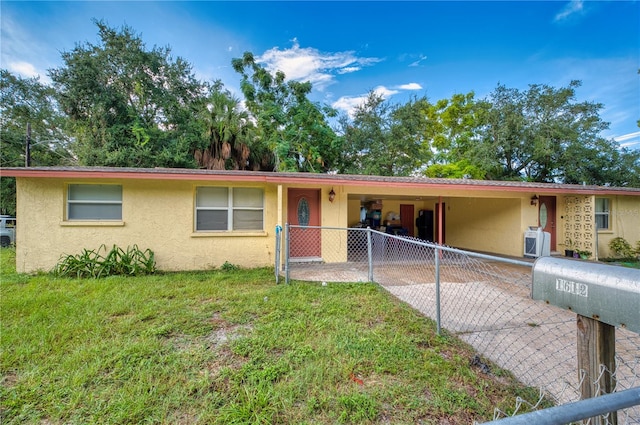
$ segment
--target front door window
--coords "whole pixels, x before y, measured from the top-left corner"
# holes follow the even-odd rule
[[[300,197],[297,208],[297,213],[298,221],[299,225],[304,226],[308,226],[310,217],[309,204],[305,197]]]
[[[540,227],[545,228],[547,227],[548,217],[548,212],[547,207],[545,203],[542,203],[539,210],[539,219]]]

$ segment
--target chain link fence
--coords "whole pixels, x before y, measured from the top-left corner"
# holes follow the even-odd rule
[[[366,229],[306,227],[288,225],[285,233],[284,272],[287,283],[290,279],[331,282],[375,282],[398,298],[437,322],[438,326],[474,347],[479,365],[489,368],[486,359],[511,372],[524,384],[541,389],[539,400],[515,400],[515,414],[525,405],[535,409],[545,397],[560,405],[580,400],[582,382],[586,380],[593,384],[595,395],[603,392],[598,386],[601,378],[578,373],[576,357],[576,314],[544,303],[531,299],[531,262],[467,252],[408,237],[402,237]],[[616,392],[640,386],[640,336],[625,329],[616,329],[616,371],[601,369],[601,373],[614,373]],[[618,412],[617,423],[640,424],[640,399],[635,406]],[[495,419],[510,415],[496,410]],[[616,423],[606,416],[599,423]]]

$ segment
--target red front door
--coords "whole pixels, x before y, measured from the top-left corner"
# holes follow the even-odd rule
[[[550,242],[550,251],[556,251],[556,197],[541,196],[539,199],[539,211],[538,216],[539,226],[543,227],[543,231],[551,234]]]
[[[299,226],[320,226],[320,189],[288,189],[288,196],[287,220],[289,224]],[[290,229],[290,256],[293,258],[321,258],[321,230],[317,229],[301,228],[295,227]]]

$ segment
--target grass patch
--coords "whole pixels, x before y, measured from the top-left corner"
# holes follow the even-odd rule
[[[614,265],[632,268],[640,269],[640,259],[633,257],[628,257],[626,258],[604,258],[600,259],[600,261]]]
[[[56,278],[49,275],[27,276],[14,273],[14,251],[0,249],[0,323],[1,423],[100,423],[104,424],[149,423],[207,424],[462,423],[491,419],[495,406],[507,411],[515,406],[516,396],[535,401],[538,392],[520,387],[508,374],[487,375],[469,364],[474,352],[455,338],[435,336],[435,325],[373,284],[320,284],[300,282],[276,286],[270,269],[172,273],[135,277],[109,277],[101,280]]]

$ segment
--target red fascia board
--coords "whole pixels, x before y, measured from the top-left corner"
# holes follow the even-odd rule
[[[509,186],[485,184],[456,184],[420,182],[401,182],[342,179],[338,178],[317,180],[318,183],[323,183],[327,185],[362,186],[368,187],[373,186],[389,188],[424,188],[450,190],[490,191],[547,194],[581,194],[585,195],[604,194],[616,194],[636,196],[640,196],[640,191],[629,191],[610,189],[578,188],[574,187],[568,188],[551,188],[520,186]],[[267,182],[283,184],[309,184],[311,179],[307,178],[273,177],[266,177]]]
[[[313,176],[298,177],[263,174],[218,174],[167,172],[160,171],[154,172],[149,172],[102,170],[50,170],[22,168],[7,170],[2,170],[2,175],[6,177],[86,179],[99,179],[174,180],[209,181],[244,182],[259,182],[279,184],[330,185],[339,185],[363,187],[368,187],[430,189],[437,189],[453,191],[460,191],[464,190],[485,192],[490,191],[521,193],[552,194],[609,195],[640,196],[640,190],[636,191],[609,189],[599,189],[591,187],[580,188],[575,186],[565,187],[546,187],[492,184],[455,184],[426,182],[362,180],[342,178],[338,175],[329,177],[317,178]]]
[[[103,171],[99,170],[93,171],[59,170],[30,170],[25,168],[25,170],[7,170],[3,170],[2,176],[35,178],[92,179],[105,179],[118,180],[125,179],[148,180],[192,180],[215,181],[266,181],[265,176],[232,175],[230,174],[224,175],[188,173],[178,173],[156,172],[152,173],[142,172],[120,171]]]

